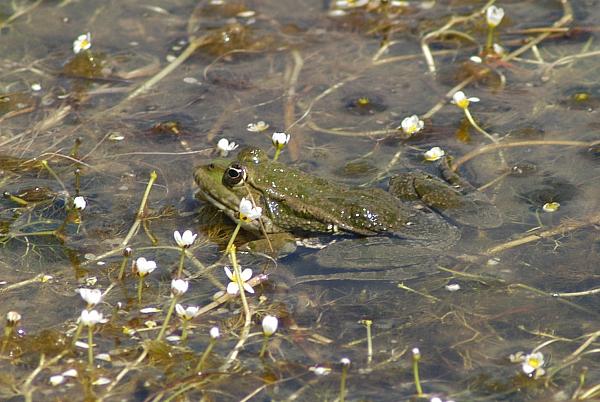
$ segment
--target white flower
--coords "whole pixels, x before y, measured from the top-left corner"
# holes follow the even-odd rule
[[[229,267],[225,266],[224,269],[227,276],[231,281],[228,285],[226,290],[228,294],[236,295],[239,291],[239,287],[236,278],[235,273],[232,272]],[[243,284],[243,287],[247,293],[254,293],[254,289],[246,282],[252,277],[252,270],[248,268],[241,271],[241,280]]]
[[[79,288],[81,289],[77,289],[77,291],[85,302],[90,306],[94,306],[100,302],[102,298],[102,292],[98,289]]]
[[[30,87],[32,91],[36,92],[41,91],[42,87],[39,83],[32,83]]]
[[[421,356],[419,348],[416,347],[412,349],[412,352],[413,356],[415,359],[419,359]]]
[[[96,310],[92,310],[90,311],[86,310],[82,310],[79,320],[84,326],[94,327],[93,326],[99,323],[103,323],[108,321],[102,317],[104,316]]]
[[[472,62],[479,64],[483,63],[482,57],[474,55],[469,58]]]
[[[269,124],[263,121],[259,121],[255,123],[249,123],[247,126],[247,131],[254,132],[260,132],[264,131],[269,128]]]
[[[191,232],[193,231],[188,230],[184,231],[184,232],[182,236],[179,231],[175,231],[174,234],[174,238],[178,246],[183,248],[187,248],[191,246],[194,242],[197,236],[198,235]]]
[[[217,146],[218,151],[219,151],[222,156],[227,156],[228,152],[238,148],[238,144],[234,142],[228,142],[230,141],[225,138],[223,138],[218,141]]]
[[[92,385],[106,385],[112,382],[109,378],[105,377],[99,377],[98,379],[92,382]]]
[[[535,353],[528,354],[523,357],[522,368],[523,372],[529,376],[533,376],[537,378],[545,373],[545,371],[542,367],[545,363],[543,354],[540,352],[533,352]]]
[[[560,203],[556,202],[548,202],[550,203],[545,203],[542,207],[542,208],[544,212],[556,212],[560,207]]]
[[[402,130],[408,135],[411,135],[417,133],[422,130],[424,126],[424,122],[416,115],[412,115],[412,116],[404,118],[401,123]]]
[[[445,151],[439,147],[433,147],[424,153],[424,156],[425,160],[430,161],[436,161],[445,156]]]
[[[320,376],[325,376],[330,374],[331,372],[331,368],[320,366],[314,366],[309,368],[309,371],[312,371],[315,375]]]
[[[88,50],[91,46],[91,34],[92,33],[88,32],[85,34],[79,35],[77,39],[73,42],[73,52],[76,54],[80,53],[83,50]]]
[[[82,196],[76,196],[73,201],[75,208],[79,210],[83,210],[86,208],[87,204],[85,198]]]
[[[157,267],[157,265],[155,261],[147,260],[143,257],[139,257],[135,262],[134,267],[135,271],[139,276],[143,277],[149,274],[154,271]]]
[[[340,362],[343,366],[347,366],[346,367],[350,365],[351,363],[350,359],[346,357],[345,357],[341,359],[340,358]]]
[[[187,281],[180,279],[173,279],[171,283],[171,291],[174,296],[178,296],[182,295],[187,292],[189,284],[188,281]]]
[[[64,376],[59,374],[60,375],[54,375],[49,378],[49,383],[53,386],[57,386],[61,384],[65,381],[65,377]]]
[[[209,332],[212,339],[216,339],[220,337],[220,333],[219,328],[215,326],[210,329],[210,332]]]
[[[162,311],[163,310],[153,307],[146,307],[148,308],[143,308],[138,311],[143,314],[152,314],[157,313]]]
[[[452,102],[452,103],[456,104],[459,108],[464,109],[468,108],[470,102],[479,102],[480,98],[474,97],[467,98],[463,91],[458,91],[453,95]]]
[[[501,8],[494,6],[490,6],[486,11],[486,17],[487,23],[490,27],[494,27],[498,26],[501,22],[504,16],[504,10]]]
[[[369,0],[337,0],[335,4],[337,8],[355,8],[362,7],[369,3]]]
[[[271,315],[267,315],[263,318],[262,322],[262,326],[264,335],[268,337],[272,335],[277,331],[278,325],[278,321],[277,317]]]
[[[69,369],[62,373],[63,376],[68,377],[77,377],[78,375],[78,373],[76,369]]]
[[[18,312],[13,311],[9,311],[6,316],[6,319],[8,323],[14,324],[20,321],[22,317]]]
[[[262,208],[253,206],[252,202],[246,198],[242,198],[239,205],[239,211],[240,219],[246,222],[250,222],[257,219],[261,216],[262,212]]]
[[[451,292],[455,292],[461,289],[460,284],[454,283],[452,284],[447,284],[445,287],[447,291]]]
[[[278,148],[282,148],[284,146],[289,142],[290,138],[290,134],[286,134],[285,132],[274,132],[272,136],[272,142],[274,146]]]
[[[506,50],[500,45],[496,43],[494,43],[493,46],[493,50],[496,55],[501,56],[505,54],[506,52]]]
[[[176,304],[176,311],[179,317],[187,321],[191,320],[197,316],[198,316],[200,310],[198,306],[188,306],[186,309],[183,305],[179,304]]]

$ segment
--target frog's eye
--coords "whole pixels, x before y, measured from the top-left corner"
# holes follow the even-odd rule
[[[229,187],[232,187],[243,184],[247,176],[246,169],[242,166],[238,164],[233,164],[228,167],[224,173],[222,181],[223,181],[223,184]]]

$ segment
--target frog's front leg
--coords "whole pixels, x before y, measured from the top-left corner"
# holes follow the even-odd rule
[[[240,248],[241,251],[249,251],[255,253],[270,255],[277,258],[284,257],[295,252],[297,247],[296,244],[295,237],[289,233],[283,232],[281,233],[274,233],[268,234],[268,240],[264,238],[250,241],[244,244]]]

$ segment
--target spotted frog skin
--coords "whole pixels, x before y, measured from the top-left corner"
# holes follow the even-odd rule
[[[234,161],[219,159],[196,169],[194,177],[202,197],[237,221],[239,200],[243,197],[250,198],[263,209],[262,222],[267,233],[290,232],[299,235],[310,235],[322,233],[345,233],[363,236],[391,236],[406,240],[415,246],[446,248],[456,243],[460,236],[460,230],[446,219],[462,224],[486,228],[499,226],[502,222],[497,210],[485,196],[446,171],[444,180],[420,171],[402,174],[391,179],[390,192],[377,188],[360,188],[332,182],[278,162],[271,161],[265,152],[258,148],[251,147],[241,150]],[[260,232],[257,222],[244,224],[245,229]]]

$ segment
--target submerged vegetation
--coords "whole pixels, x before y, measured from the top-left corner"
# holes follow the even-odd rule
[[[263,1],[174,0],[168,6],[132,1],[16,0],[0,4],[0,85],[0,206],[0,292],[5,320],[1,343],[0,399],[181,401],[188,400],[378,400],[383,401],[594,400],[600,397],[598,298],[599,156],[597,57],[598,7],[568,0],[507,2],[354,0],[350,1]],[[228,216],[193,196],[194,165],[235,152],[240,145],[271,146],[269,159],[295,165],[328,181],[378,187],[382,180],[417,169],[436,176],[441,165],[443,178],[460,190],[459,171],[492,199],[504,216],[504,224],[462,227],[462,241],[449,251],[403,247],[418,263],[401,267],[390,259],[368,278],[349,266],[339,242],[329,247],[329,262],[311,250],[336,239],[337,222],[326,222],[332,235],[289,241],[264,228],[270,212],[249,190]],[[309,216],[314,208],[309,187],[304,205],[283,205]],[[226,179],[244,185],[246,170],[234,168]],[[362,250],[362,258],[375,265],[375,257]],[[433,209],[450,200],[430,200]]]

